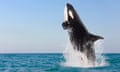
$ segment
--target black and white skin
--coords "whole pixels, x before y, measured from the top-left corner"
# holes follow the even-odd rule
[[[73,47],[73,49],[81,53],[85,54],[88,61],[88,63],[92,63],[94,66],[96,58],[95,54],[95,50],[93,46],[96,40],[97,41],[99,39],[103,39],[103,37],[96,35],[92,34],[89,32],[88,31],[81,20],[77,13],[71,4],[67,3],[65,7],[64,13],[64,17],[65,19],[63,23],[62,24],[63,29],[67,31],[69,36],[69,39]]]

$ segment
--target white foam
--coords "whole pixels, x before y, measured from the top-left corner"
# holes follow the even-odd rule
[[[96,58],[95,65],[88,63],[88,61],[86,55],[73,49],[73,47],[70,41],[68,39],[68,42],[65,49],[63,53],[64,54],[65,62],[63,64],[64,66],[77,67],[85,67],[83,68],[87,67],[85,68],[92,67],[97,67],[104,66],[108,65],[106,61],[105,62],[105,57],[100,54],[101,53],[97,54],[96,52]],[[96,47],[101,45],[99,44],[100,42],[97,42],[95,45],[96,50],[98,49]],[[98,43],[99,45],[96,44]]]

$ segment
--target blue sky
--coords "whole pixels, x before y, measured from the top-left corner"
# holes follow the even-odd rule
[[[120,4],[120,0],[91,0],[54,0],[50,1],[46,0],[0,0],[0,53],[21,53],[30,52],[34,53],[47,52],[61,52],[64,50],[67,40],[67,33],[62,29],[61,24],[64,18],[63,17],[63,13],[64,7],[67,2],[71,3],[75,8],[80,16],[85,25],[88,29],[91,32],[96,34],[101,35],[105,38],[104,43],[104,52],[120,52],[120,43],[119,45],[120,37],[120,32],[119,34],[120,28]]]

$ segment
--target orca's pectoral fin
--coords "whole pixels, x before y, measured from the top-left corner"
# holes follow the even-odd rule
[[[105,39],[102,37],[97,35],[89,34],[91,40],[94,41],[98,40],[99,39]]]

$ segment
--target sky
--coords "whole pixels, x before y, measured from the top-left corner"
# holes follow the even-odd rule
[[[105,38],[104,41],[104,52],[107,53],[119,53],[120,51],[120,27],[120,0],[91,0],[49,0],[51,1],[45,0],[0,0],[0,53],[45,53],[47,52],[52,53],[63,52],[64,48],[65,49],[67,41],[67,32],[63,30],[61,24],[63,21],[64,17],[63,13],[65,4],[67,3],[71,3],[74,7],[80,16],[80,17],[85,25],[89,31],[90,32],[99,35],[103,36]]]

